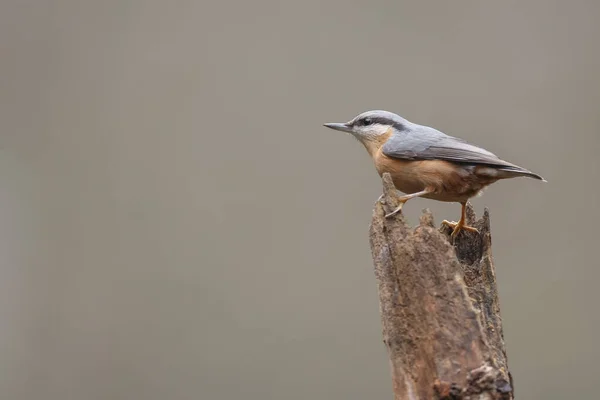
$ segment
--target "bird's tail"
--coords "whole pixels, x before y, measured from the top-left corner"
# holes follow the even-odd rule
[[[504,166],[497,168],[501,171],[506,172],[506,178],[509,178],[521,176],[525,176],[540,180],[544,182],[547,182],[543,177],[524,168],[514,165],[515,166]]]

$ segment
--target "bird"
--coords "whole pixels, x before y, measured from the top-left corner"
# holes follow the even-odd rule
[[[480,195],[485,188],[499,180],[520,177],[528,177],[547,182],[543,177],[524,168],[504,160],[487,150],[460,138],[451,136],[431,127],[414,123],[394,113],[383,110],[372,110],[361,113],[346,123],[324,123],[325,127],[346,133],[354,137],[364,146],[374,162],[375,168],[380,176],[389,172],[396,189],[406,195],[399,197],[399,205],[384,217],[389,218],[402,211],[403,205],[409,200],[420,197],[445,202],[461,203],[461,216],[458,222],[443,220],[441,224],[449,226],[452,230],[451,236],[453,240],[460,231],[478,232],[478,230],[466,224],[466,206],[469,199]]]

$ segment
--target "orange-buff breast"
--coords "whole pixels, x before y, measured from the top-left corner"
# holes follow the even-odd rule
[[[380,176],[385,172],[389,172],[397,189],[406,194],[416,193],[430,187],[435,192],[421,197],[448,202],[463,202],[476,195],[486,186],[497,180],[475,174],[477,169],[472,166],[457,164],[441,160],[421,160],[415,161],[394,159],[386,156],[379,149],[374,156],[375,167]]]

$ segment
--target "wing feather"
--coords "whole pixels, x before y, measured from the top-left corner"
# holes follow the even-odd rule
[[[388,157],[409,160],[443,160],[462,164],[491,166],[503,170],[531,176],[540,179],[544,179],[530,171],[501,159],[494,154],[480,147],[471,144],[462,139],[450,136],[427,126],[414,125],[391,136],[382,148],[382,152]]]
[[[499,158],[494,154],[484,149],[466,142],[465,140],[450,136],[431,128],[423,126],[418,126],[411,129],[395,133],[383,146],[382,151],[386,156],[396,158],[410,160],[427,160],[438,159],[461,163],[497,165],[507,165],[507,163]]]

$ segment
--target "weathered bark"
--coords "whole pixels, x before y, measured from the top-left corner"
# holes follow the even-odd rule
[[[419,225],[413,230],[408,227],[401,213],[391,218],[385,218],[384,214],[396,207],[398,196],[388,174],[384,174],[384,198],[376,204],[370,231],[370,241],[379,291],[384,343],[389,353],[395,398],[404,400],[457,399],[513,399],[512,380],[508,371],[491,248],[490,222],[487,208],[482,218],[476,221],[473,209],[469,205],[467,222],[479,230],[479,234],[461,231],[452,245],[450,241],[450,227],[435,228],[432,214],[425,209]]]

